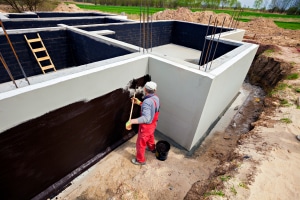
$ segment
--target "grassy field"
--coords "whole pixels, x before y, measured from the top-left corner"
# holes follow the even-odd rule
[[[239,20],[242,21],[246,22],[258,17],[262,17],[266,18],[271,19],[280,27],[282,28],[296,30],[300,30],[300,15],[290,15],[280,14],[268,13],[254,12],[248,11],[244,11],[239,15]],[[101,5],[83,4],[76,4],[79,8],[83,9],[92,10],[96,10],[109,13],[121,14],[123,11],[125,14],[134,15],[139,15],[140,13],[140,7],[120,6],[105,6]],[[239,11],[237,10],[231,10],[222,9],[218,10],[212,10],[213,12],[218,13],[226,13],[232,16],[238,16]],[[150,9],[149,7],[149,13],[152,14],[161,11],[165,10],[165,8],[155,8],[151,7]],[[193,12],[198,11],[202,11],[204,10],[198,9],[191,9]],[[146,9],[145,12],[147,12]]]

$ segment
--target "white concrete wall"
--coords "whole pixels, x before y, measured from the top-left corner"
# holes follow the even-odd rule
[[[151,76],[153,81],[158,83],[157,93],[160,98],[161,105],[160,112],[160,116],[157,129],[165,135],[169,137],[186,149],[190,149],[199,121],[201,114],[203,110],[212,80],[210,75],[199,70],[189,68],[183,65],[178,64],[156,56],[149,56],[149,73]]]
[[[228,31],[230,32],[225,32],[221,34],[220,38],[224,39],[228,39],[236,41],[242,41],[245,33],[245,30],[237,29],[236,30]],[[217,35],[218,36],[217,34],[215,37],[215,39]]]
[[[33,119],[53,110],[57,109],[78,101],[88,101],[97,97],[101,96],[119,88],[124,88],[132,78],[139,78],[147,74],[148,74],[148,59],[146,55],[141,55],[141,56],[112,64],[88,70],[58,78],[48,81],[28,86],[3,93],[0,93],[0,133],[6,130],[31,119]],[[91,65],[97,65],[97,63],[92,63]]]
[[[244,80],[252,62],[256,52],[258,48],[258,45],[252,44],[246,44],[243,46],[239,47],[232,52],[228,53],[235,55],[237,51],[241,53],[235,56],[229,57],[230,59],[221,57],[220,60],[224,59],[223,60],[223,64],[217,68],[211,71],[210,74],[214,76],[205,104],[204,108],[201,114],[201,117],[190,148],[191,148],[202,138],[209,127],[218,117],[224,110],[232,100],[237,94]]]

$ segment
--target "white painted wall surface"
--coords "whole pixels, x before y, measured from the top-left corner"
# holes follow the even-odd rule
[[[146,55],[141,55],[141,56],[122,61],[70,75],[65,76],[41,83],[36,84],[17,89],[0,94],[0,133],[6,130],[31,119],[33,119],[53,110],[57,109],[78,101],[88,101],[108,93],[119,88],[124,88],[131,79],[141,77],[148,74],[148,59]],[[93,63],[90,65],[97,65],[97,63]]]
[[[246,44],[234,50],[241,52],[236,56],[231,58],[226,61],[220,66],[214,70],[209,73],[215,77],[213,79],[201,117],[198,126],[197,130],[195,133],[193,141],[190,147],[191,148],[202,138],[209,127],[218,117],[224,110],[236,95],[238,92],[243,82],[250,67],[256,52],[258,48],[258,45],[252,44]],[[230,52],[233,54],[235,52]]]
[[[242,41],[245,33],[245,30],[239,29],[238,29],[231,31],[222,33],[220,37],[222,39],[228,39],[236,41]],[[218,35],[216,35],[215,38],[218,38]]]
[[[160,115],[157,129],[165,135],[169,137],[186,149],[190,149],[199,121],[209,90],[212,80],[207,73],[197,70],[185,67],[184,65],[180,65],[162,58],[154,56],[149,56],[149,72],[154,82],[157,82],[157,93],[160,98],[161,106],[160,111]]]

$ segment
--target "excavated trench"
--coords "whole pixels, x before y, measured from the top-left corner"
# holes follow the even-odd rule
[[[225,175],[233,175],[239,163],[245,159],[247,159],[244,155],[240,155],[235,152],[236,147],[241,144],[240,140],[253,129],[253,122],[257,121],[260,115],[263,111],[270,110],[270,97],[266,95],[269,92],[275,87],[277,83],[291,71],[292,66],[277,59],[265,55],[265,51],[268,49],[273,49],[277,47],[270,45],[260,45],[246,78],[243,87],[251,92],[243,105],[238,108],[238,112],[233,118],[230,124],[226,129],[223,134],[217,134],[213,142],[205,146],[205,150],[199,150],[198,154],[205,156],[210,156],[218,161],[208,179],[198,181],[194,183],[184,198],[185,200],[200,199],[206,199],[205,194],[213,190],[221,190],[224,186],[222,180],[218,177]]]

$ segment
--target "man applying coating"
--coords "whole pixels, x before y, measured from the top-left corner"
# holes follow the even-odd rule
[[[155,152],[155,147],[154,132],[156,128],[159,115],[159,109],[160,105],[158,96],[155,93],[157,88],[157,84],[152,81],[145,83],[144,90],[145,96],[143,102],[136,98],[132,98],[132,100],[136,104],[141,106],[141,116],[138,118],[132,119],[126,123],[126,128],[129,130],[132,124],[139,124],[138,137],[136,143],[136,158],[132,158],[132,163],[138,165],[142,165],[146,164],[146,160],[144,155],[146,147],[152,152]]]

